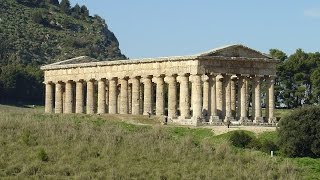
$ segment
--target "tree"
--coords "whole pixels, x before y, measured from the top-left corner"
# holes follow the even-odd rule
[[[281,151],[286,155],[290,157],[303,157],[307,156],[309,157],[320,158],[320,106],[309,106],[294,110],[291,114],[287,116],[280,120],[279,137],[279,143]]]
[[[62,0],[60,4],[60,10],[63,12],[67,14],[70,14],[71,8],[70,1],[68,0]]]
[[[59,5],[59,1],[57,0],[46,0],[46,3],[54,5]]]
[[[79,18],[81,15],[81,9],[79,5],[80,4],[76,4],[71,10],[71,15],[76,18]]]
[[[81,12],[84,17],[89,17],[89,11],[85,5],[84,5],[82,6],[81,7]]]

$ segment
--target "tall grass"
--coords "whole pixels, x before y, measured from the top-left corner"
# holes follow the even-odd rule
[[[218,144],[213,141],[215,137],[208,129],[164,128],[159,125],[147,126],[135,125],[99,116],[75,115],[50,115],[42,114],[39,110],[15,108],[0,106],[0,178],[6,177],[19,179],[30,178],[46,178],[62,179],[66,178],[85,179],[180,179],[299,179],[300,170],[289,162],[280,158],[271,158],[261,152],[235,149],[231,147],[227,140],[220,140]]]

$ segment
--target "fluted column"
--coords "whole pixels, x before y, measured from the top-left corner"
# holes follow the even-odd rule
[[[148,113],[151,113],[152,115],[152,85],[151,76],[147,76],[143,78],[144,88],[144,106],[143,115],[148,115]]]
[[[209,77],[209,81],[210,97],[210,120],[211,122],[215,122],[219,121],[219,117],[217,113],[217,103],[216,86],[216,76],[215,74],[211,74]]]
[[[201,107],[202,105],[202,98],[201,81],[201,76],[199,75],[192,75],[192,94],[193,114],[193,118],[195,118],[197,119],[202,117]]]
[[[255,116],[254,118],[256,123],[262,122],[263,121],[261,113],[261,77],[257,76],[254,79],[254,85],[255,97],[254,95],[255,106],[254,111],[255,109]]]
[[[160,116],[165,114],[164,109],[164,80],[163,76],[158,76],[157,78],[156,76],[154,80],[156,84],[156,115]]]
[[[241,90],[240,93],[240,121],[242,122],[246,122],[247,120],[247,111],[246,107],[247,97],[246,92],[247,94],[246,86],[247,88],[246,84],[247,78],[246,76],[240,76],[239,81],[239,86],[241,87],[240,90]]]
[[[230,75],[226,75],[225,84],[226,82],[225,87],[225,123],[227,120],[231,120],[232,115],[231,110],[231,77]]]
[[[268,123],[275,123],[276,119],[274,116],[274,88],[275,78],[274,76],[270,76],[268,79],[268,108]]]
[[[106,88],[105,92],[106,100],[106,112],[109,113],[109,88],[107,80],[106,82]]]
[[[230,81],[231,85],[231,113],[233,118],[237,117],[236,116],[236,82],[238,78],[236,75],[232,75],[231,78],[231,83]]]
[[[73,107],[73,96],[72,81],[67,81],[65,87],[65,113],[72,113]]]
[[[177,86],[176,77],[174,76],[168,76],[164,78],[166,79],[165,80],[168,84],[168,117],[172,118],[176,118],[177,114]]]
[[[94,82],[93,80],[89,80],[88,82],[87,80],[87,96],[86,113],[89,114],[94,114],[94,103],[95,105],[94,98]]]
[[[203,75],[202,77],[203,85],[203,98],[202,113],[205,117],[204,118],[208,119],[209,115],[209,79],[207,75]]]
[[[220,119],[224,118],[222,117],[223,113],[222,114],[223,108],[223,76],[221,75],[217,75],[216,78],[216,99],[217,113]]]
[[[56,88],[55,93],[55,113],[63,113],[63,101],[62,82],[57,82],[55,85]]]
[[[83,82],[81,81],[77,81],[76,84],[76,113],[84,113],[84,101],[83,86]]]
[[[97,113],[100,114],[105,114],[106,112],[106,84],[105,79],[100,79],[98,82],[98,101],[97,105],[98,103]]]
[[[121,88],[120,93],[120,114],[128,114],[128,81],[127,77],[120,79]]]
[[[45,112],[48,113],[53,113],[53,109],[54,103],[53,95],[54,89],[53,91],[53,86],[52,82],[48,82],[50,83],[46,83],[45,98]]]
[[[185,74],[183,74],[178,77],[180,84],[180,118],[185,119],[189,119],[190,117],[190,106],[189,95],[190,97],[189,88],[189,76]]]
[[[128,114],[132,114],[132,85],[130,82],[128,85]]]
[[[135,115],[139,115],[140,113],[140,79],[137,77],[133,77],[131,78],[132,86],[132,114]]]
[[[117,78],[114,77],[114,78],[109,79],[109,113],[112,114],[116,114],[117,112]]]

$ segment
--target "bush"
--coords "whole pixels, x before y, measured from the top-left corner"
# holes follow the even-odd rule
[[[279,126],[280,126],[279,131],[279,144],[282,152],[286,155],[290,157],[306,157],[304,156],[313,157],[320,157],[320,106],[309,106],[294,110],[291,114],[285,117],[280,121]]]
[[[249,145],[253,140],[254,138],[247,133],[243,131],[235,131],[231,134],[230,139],[230,141],[232,145],[236,147],[243,148],[249,147]]]

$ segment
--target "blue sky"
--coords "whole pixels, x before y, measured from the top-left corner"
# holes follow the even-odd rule
[[[130,58],[152,57],[178,55],[185,55],[194,54],[217,47],[229,44],[242,44],[266,53],[272,48],[277,48],[289,54],[293,53],[297,48],[301,48],[307,52],[311,52],[320,51],[320,0],[308,0],[304,1],[298,0],[283,0],[279,1],[273,0],[243,0],[239,1],[233,0],[145,0],[94,0],[90,1],[82,0],[71,0],[72,5],[76,4],[85,5],[89,8],[91,15],[97,14],[105,19],[110,30],[114,32],[120,43],[120,48],[125,55]]]

